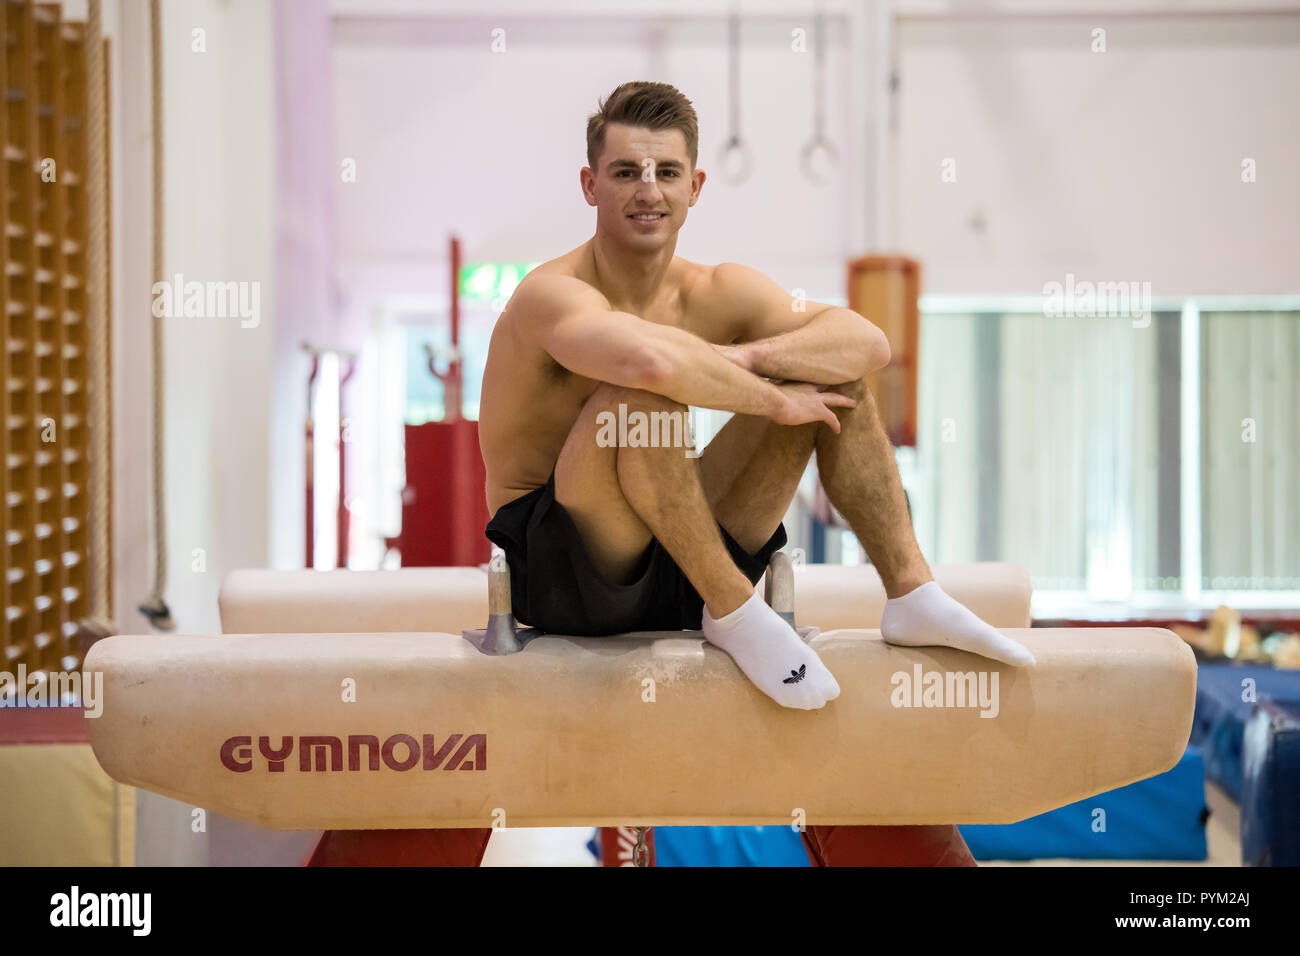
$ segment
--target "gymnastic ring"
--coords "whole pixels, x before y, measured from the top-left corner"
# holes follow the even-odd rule
[[[753,169],[752,153],[748,146],[737,136],[732,136],[724,146],[720,154],[719,160],[723,169],[722,178],[729,184],[738,185],[746,181],[749,177]],[[736,171],[731,169],[733,157],[739,157],[740,167]]]
[[[801,151],[801,167],[806,177],[815,184],[823,184],[828,180],[815,171],[813,163],[815,157],[820,156],[825,157],[827,168],[836,164],[838,160],[838,153],[832,143],[821,137],[814,137],[805,144]]]

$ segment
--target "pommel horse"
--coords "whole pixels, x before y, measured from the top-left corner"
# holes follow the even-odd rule
[[[273,829],[367,830],[577,826],[1007,824],[1166,771],[1178,763],[1190,733],[1197,673],[1192,651],[1175,633],[1159,628],[1030,629],[1028,575],[1011,565],[938,565],[934,576],[950,594],[1033,651],[1036,665],[1018,669],[947,647],[891,647],[876,631],[884,594],[872,569],[792,565],[778,553],[765,579],[766,599],[819,653],[843,689],[839,698],[817,712],[782,708],[754,687],[727,656],[695,631],[641,633],[592,638],[539,633],[515,623],[506,565],[371,572],[235,571],[222,583],[221,614],[228,634],[213,636],[116,635],[94,644],[84,666],[104,674],[104,714],[88,723],[95,755],[113,779]],[[486,627],[464,631],[448,618],[485,620]],[[795,595],[809,612],[795,626]]]

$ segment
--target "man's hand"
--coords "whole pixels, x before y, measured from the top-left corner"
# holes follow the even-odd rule
[[[837,435],[841,430],[839,421],[832,409],[836,407],[854,408],[858,402],[851,397],[829,390],[830,386],[801,382],[786,382],[775,385],[783,400],[770,420],[786,425],[798,425],[819,421],[826,422]]]
[[[795,425],[816,421],[824,421],[838,434],[840,430],[839,418],[831,411],[832,407],[856,408],[856,400],[828,389],[834,386],[803,382],[779,382],[773,382],[781,398],[774,413],[770,418],[780,424]],[[749,344],[727,345],[712,343],[713,348],[738,367],[755,374],[762,375],[756,368],[757,354]]]

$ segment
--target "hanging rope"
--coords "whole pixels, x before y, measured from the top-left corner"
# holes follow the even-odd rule
[[[741,23],[740,16],[737,11],[728,18],[728,96],[730,111],[730,132],[720,156],[723,180],[731,184],[739,184],[747,180],[752,170],[752,153],[740,135],[741,99],[740,67],[741,39],[740,35]]]
[[[166,586],[167,564],[166,542],[164,429],[165,419],[164,318],[151,313],[152,319],[151,345],[153,384],[152,460],[153,470],[154,582],[152,592],[138,608],[158,630],[172,631],[175,626],[163,597]],[[164,281],[164,185],[162,21],[161,0],[150,0],[151,77],[152,87],[152,228],[151,273],[154,281]]]
[[[99,159],[107,148],[105,69],[101,0],[89,0],[85,45],[88,166],[85,172],[88,224],[86,283],[86,322],[89,373],[86,400],[90,433],[88,442],[89,514],[88,558],[89,615],[78,621],[78,642],[83,650],[96,640],[116,633],[112,608],[109,523],[111,506],[111,463],[110,458],[111,396],[108,390],[109,341],[107,184],[105,163]]]
[[[837,161],[838,155],[836,149],[825,133],[825,15],[819,4],[814,26],[814,128],[812,136],[801,151],[801,167],[807,179],[816,184],[827,182],[827,174]]]

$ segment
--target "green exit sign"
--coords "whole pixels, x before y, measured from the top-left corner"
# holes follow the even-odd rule
[[[460,295],[467,300],[492,301],[498,299],[508,299],[524,276],[541,263],[475,263],[462,266],[460,272]]]

